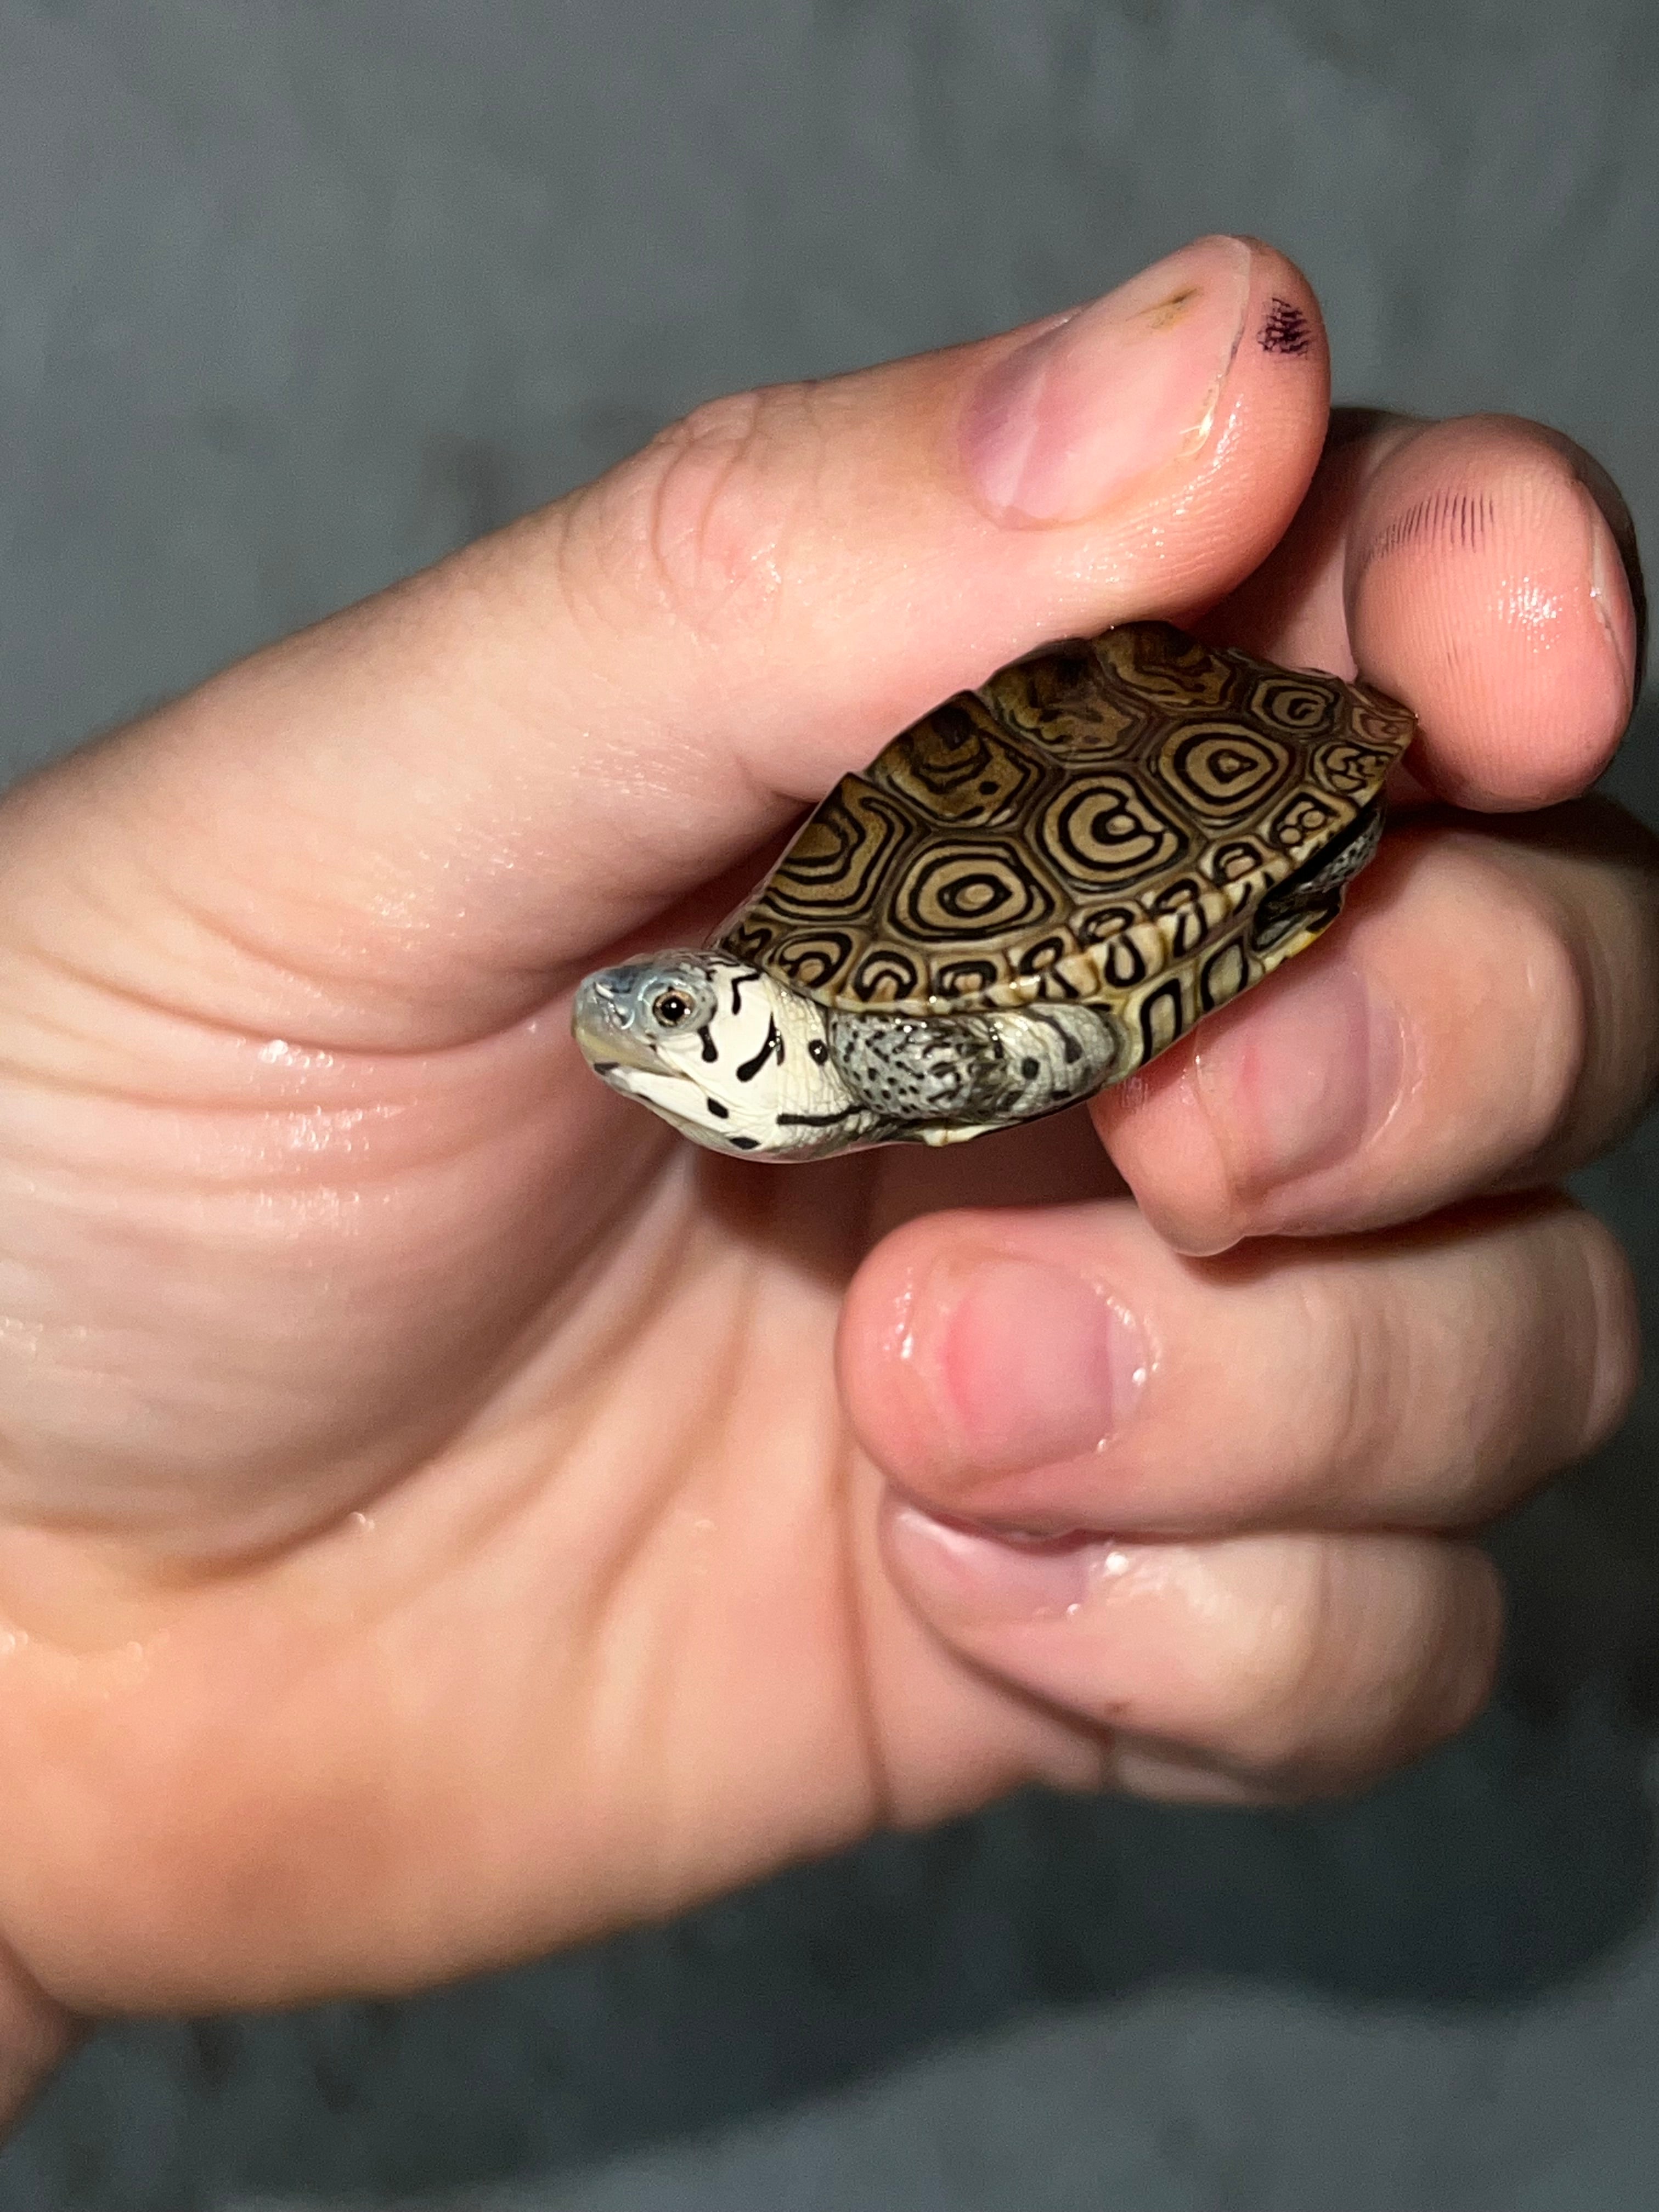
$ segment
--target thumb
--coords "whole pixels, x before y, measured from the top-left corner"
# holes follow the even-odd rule
[[[1278,540],[1310,481],[1326,426],[1328,368],[1318,310],[1304,279],[1277,253],[1248,240],[1209,237],[1164,260],[1090,307],[1004,337],[820,383],[764,390],[704,407],[607,477],[374,600],[262,653],[13,796],[0,820],[0,883],[11,923],[68,966],[200,1018],[325,1047],[428,1048],[486,1033],[539,1006],[599,950],[738,861],[922,711],[1042,641],[1131,617],[1188,612],[1226,593]]]

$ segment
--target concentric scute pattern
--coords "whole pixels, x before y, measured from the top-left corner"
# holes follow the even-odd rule
[[[1130,1033],[1138,1061],[1306,942],[1304,934],[1258,961],[1249,948],[1248,917],[1263,896],[1354,823],[1412,739],[1411,714],[1365,686],[1276,667],[1192,640],[1164,623],[1135,623],[1054,647],[1003,670],[978,691],[952,698],[892,742],[863,775],[848,775],[804,827],[775,872],[720,937],[722,949],[769,969],[825,1005],[924,1015],[1078,999],[1110,1002]]]

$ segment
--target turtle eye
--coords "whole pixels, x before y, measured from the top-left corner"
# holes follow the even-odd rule
[[[699,973],[672,966],[657,968],[637,977],[632,1004],[639,1030],[647,1037],[665,1042],[696,1033],[709,1022],[714,1012],[714,995]]]

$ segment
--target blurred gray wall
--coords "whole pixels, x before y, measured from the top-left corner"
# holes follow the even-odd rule
[[[1085,297],[1204,228],[1256,231],[1299,258],[1325,299],[1343,392],[1431,412],[1499,406],[1567,428],[1621,477],[1650,550],[1659,540],[1655,361],[1659,356],[1659,12],[1650,0],[0,0],[0,742],[14,770],[584,477],[709,392],[948,342]],[[1659,2157],[1659,1935],[1650,1871],[1659,1687],[1659,1416],[1650,1396],[1615,1449],[1500,1534],[1519,1617],[1504,1699],[1465,1741],[1358,1805],[1304,1816],[1178,1816],[1117,1805],[1017,1804],[919,1842],[883,1842],[653,1934],[413,2003],[110,2032],[76,2061],[0,2160],[0,2212],[381,2203],[395,2197],[622,2208],[1618,2208],[1653,2201]],[[1652,1131],[1583,1183],[1636,1248],[1654,1313],[1659,1249]],[[1659,800],[1649,723],[1612,780],[1652,820]]]

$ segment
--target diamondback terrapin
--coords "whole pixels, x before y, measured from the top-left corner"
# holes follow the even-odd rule
[[[1410,712],[1372,689],[1204,645],[1162,623],[1137,623],[1048,648],[949,701],[894,739],[863,775],[848,775],[803,826],[777,867],[705,951],[672,951],[590,975],[576,994],[574,1032],[596,1073],[704,1146],[757,1158],[800,1160],[896,1140],[956,1143],[1069,1106],[1127,1075],[1316,939],[1339,915],[1346,883],[1374,856],[1382,830],[1382,784],[1415,733]]]

